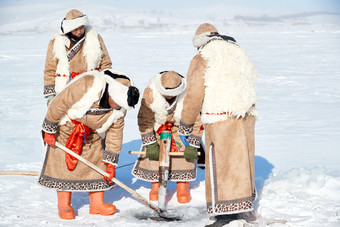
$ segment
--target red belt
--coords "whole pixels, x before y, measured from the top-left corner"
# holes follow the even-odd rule
[[[75,125],[70,136],[67,141],[65,146],[79,155],[80,155],[82,150],[83,144],[87,141],[87,137],[90,133],[90,132],[94,130],[88,128],[88,127],[81,123],[72,119],[70,119]],[[74,157],[67,153],[66,152],[65,160],[68,170],[70,171],[74,170],[75,166],[77,165],[78,159]]]

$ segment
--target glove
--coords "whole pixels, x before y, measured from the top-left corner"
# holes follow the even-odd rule
[[[53,147],[54,146],[56,141],[55,134],[51,134],[46,132],[44,134],[44,142]]]
[[[182,142],[185,146],[189,146],[189,141],[188,143],[187,138],[190,136],[186,136],[180,135],[180,138]]]
[[[112,178],[114,178],[116,176],[115,171],[115,166],[108,163],[106,163],[107,167],[106,168],[106,172],[110,175],[109,177],[105,176],[104,175],[103,180],[105,180],[109,182],[109,184],[113,183]]]
[[[48,107],[50,103],[53,99],[55,96],[56,95],[51,95],[46,98],[47,100],[47,107]]]
[[[185,161],[189,161],[194,159],[198,159],[198,157],[197,148],[190,146],[185,146],[184,157],[187,160]]]
[[[159,160],[160,148],[158,143],[156,141],[155,143],[145,146],[146,148],[146,157],[150,159],[151,160]]]

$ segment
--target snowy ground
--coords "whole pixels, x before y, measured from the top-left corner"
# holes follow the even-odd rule
[[[107,1],[102,5],[83,2],[77,8],[88,14],[93,25],[103,37],[113,62],[113,67],[133,77],[136,85],[143,91],[150,77],[161,71],[174,70],[184,75],[195,52],[190,41],[197,26],[204,22],[211,22],[224,34],[233,36],[245,49],[259,71],[258,90],[258,105],[259,116],[256,126],[256,184],[259,194],[255,208],[263,217],[284,219],[288,221],[285,225],[276,224],[276,226],[340,226],[340,88],[340,16],[323,14],[314,16],[284,19],[276,22],[271,17],[266,21],[238,21],[224,18],[219,14],[201,18],[181,11],[180,16],[171,21],[173,14],[165,12],[122,10],[110,8]],[[61,20],[69,9],[77,6],[68,2],[63,5],[53,2],[31,0],[14,7],[0,4],[0,98],[0,116],[2,120],[0,127],[0,171],[40,171],[45,154],[40,139],[40,129],[46,110],[46,101],[42,98],[44,61],[48,42],[57,29]],[[177,204],[175,184],[170,183],[167,196],[168,208],[177,209],[186,215],[182,221],[161,223],[150,220],[138,220],[138,216],[148,213],[149,209],[118,187],[106,193],[106,200],[116,205],[119,210],[117,214],[108,217],[88,215],[88,197],[86,193],[75,193],[72,201],[77,217],[71,221],[60,220],[57,215],[57,203],[55,191],[40,187],[37,183],[38,176],[12,176],[0,175],[0,226],[160,226],[203,226],[208,218],[205,207],[204,171],[198,169],[198,179],[191,186],[192,201],[185,205]],[[133,163],[137,157],[126,154],[130,150],[137,150],[141,144],[136,121],[138,107],[127,114],[124,132],[124,143],[119,162],[120,166]],[[134,178],[130,173],[132,165],[117,169],[117,178],[147,199],[150,185]],[[32,3],[40,3],[38,8]],[[101,10],[100,16],[95,13]]]

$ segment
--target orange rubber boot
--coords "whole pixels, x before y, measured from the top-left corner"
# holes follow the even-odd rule
[[[177,193],[177,199],[179,203],[186,203],[190,202],[190,193],[189,188],[190,182],[177,182],[177,187],[176,185]]]
[[[89,192],[89,201],[90,199],[89,212],[91,214],[98,214],[103,215],[105,216],[114,214],[117,210],[115,206],[111,204],[107,203],[104,203],[104,191],[99,191],[95,192]]]
[[[158,201],[159,184],[159,183],[160,182],[151,182],[152,186],[152,188],[149,194],[149,200],[152,201]]]
[[[75,217],[73,209],[71,205],[71,200],[72,192],[58,191],[57,190],[58,204],[58,214],[61,219],[75,219]]]

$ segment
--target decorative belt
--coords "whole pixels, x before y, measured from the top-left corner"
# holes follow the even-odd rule
[[[220,113],[205,113],[203,114],[210,115],[229,115],[229,113],[229,112],[222,112]],[[230,112],[230,114],[232,114],[232,112]]]
[[[70,79],[71,80],[75,78],[77,76],[85,72],[70,72],[69,75],[61,74],[63,75],[59,74],[56,74],[57,77],[69,77]],[[99,71],[99,68],[95,68],[94,70]],[[94,71],[92,70],[94,69],[90,70],[90,71]]]
[[[234,113],[232,112],[221,112],[219,113],[205,113],[203,114],[210,115],[231,115]],[[255,104],[253,104],[252,107],[255,107]]]

